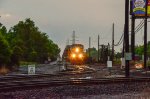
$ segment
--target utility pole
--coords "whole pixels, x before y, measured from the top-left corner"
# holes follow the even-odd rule
[[[131,48],[132,56],[132,60],[135,60],[135,18],[132,14],[131,23]]]
[[[108,42],[108,61],[110,61],[110,44]]]
[[[147,65],[147,10],[148,0],[146,0],[145,14],[144,27],[144,69],[146,69]]]
[[[114,24],[113,22],[112,31],[112,61],[113,63],[114,55]]]
[[[123,45],[122,54],[122,58],[124,58],[125,54],[124,56],[125,47],[124,49],[125,45],[125,42],[123,37]]]
[[[91,50],[90,52],[91,48],[91,37],[89,37],[89,59],[91,56]]]
[[[125,31],[124,35],[125,41],[125,53],[129,53],[129,0],[125,0]],[[125,76],[127,77],[131,76],[129,74],[129,60],[125,60]]]
[[[102,63],[104,63],[104,45],[101,45],[101,58],[100,58]]]
[[[99,40],[100,38],[98,34],[98,64],[100,62],[99,57],[100,59],[100,54],[99,45],[100,47],[99,43]]]
[[[123,44],[122,55],[123,59],[125,55],[124,56],[125,48],[125,37],[123,35]],[[124,26],[124,35],[125,33],[125,24]]]
[[[75,37],[76,39],[75,35],[75,31],[73,31],[72,40],[72,44],[75,44],[75,40],[76,42]]]

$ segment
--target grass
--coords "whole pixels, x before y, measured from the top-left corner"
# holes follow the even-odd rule
[[[37,65],[37,63],[35,62],[29,62],[21,61],[20,63],[20,67],[25,67],[29,65],[33,65],[33,64]]]

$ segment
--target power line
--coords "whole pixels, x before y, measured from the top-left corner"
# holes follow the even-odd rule
[[[121,41],[122,43],[124,35],[122,34],[120,39],[117,44],[113,45],[115,46],[119,46],[120,44]]]
[[[138,33],[139,29],[140,31],[144,25],[144,20],[143,20],[136,26],[135,31],[135,33]],[[123,32],[117,44],[113,45],[116,46],[118,46],[122,44],[123,42],[123,36],[124,38]]]
[[[139,27],[135,30],[135,34],[138,33],[139,29],[140,31],[144,25],[144,20]]]
[[[144,23],[144,19],[136,26],[135,30]]]

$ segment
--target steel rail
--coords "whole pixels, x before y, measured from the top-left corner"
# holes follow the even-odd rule
[[[121,77],[123,78],[107,78],[91,79],[80,79],[64,80],[41,80],[25,81],[20,81],[4,82],[0,82],[0,92],[9,91],[16,90],[20,89],[18,90],[30,89],[34,88],[47,87],[62,86],[67,85],[90,85],[105,84],[123,83],[138,82],[150,82],[150,78],[148,77],[137,77],[125,78]]]

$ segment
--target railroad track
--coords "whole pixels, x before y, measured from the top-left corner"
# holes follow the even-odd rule
[[[52,87],[56,86],[71,85],[89,85],[104,84],[122,83],[138,82],[150,82],[150,78],[141,78],[135,77],[137,78],[133,77],[135,78],[131,77],[133,78],[108,78],[92,79],[79,79],[63,80],[40,80],[24,81],[18,81],[0,82],[0,92],[10,91],[19,90],[31,89],[35,88]]]
[[[1,82],[3,81],[7,81],[14,80],[12,81],[17,80],[28,80],[38,78],[51,77],[60,76],[60,74],[38,74],[34,75],[10,75],[4,76],[0,76],[0,80]]]
[[[71,71],[63,71],[65,72],[60,72],[57,74],[43,74],[29,75],[14,75],[4,76],[0,76],[0,82],[5,81],[13,81],[11,80],[15,81],[18,80],[16,81],[21,80],[27,80],[38,79],[47,78],[58,77],[62,77],[66,75],[77,75],[88,74],[86,73],[90,74],[88,73],[94,73],[89,71],[85,72]]]
[[[7,81],[14,80],[12,81],[17,80],[26,80],[37,79],[41,78],[39,79],[44,78],[59,77],[61,77],[65,75],[76,75],[87,74],[95,72],[95,71],[91,69],[92,70],[87,70],[83,71],[77,70],[76,71],[74,70],[68,71],[70,70],[62,71],[61,71],[56,74],[42,74],[28,75],[14,75],[0,76],[0,81],[2,82],[3,81]]]

